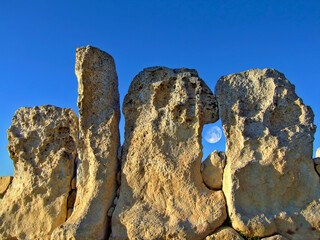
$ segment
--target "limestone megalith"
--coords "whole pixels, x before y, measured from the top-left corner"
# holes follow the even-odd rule
[[[171,69],[163,67],[146,68],[135,77],[124,100],[123,111],[126,120],[125,129],[125,139],[122,151],[122,169],[120,195],[112,219],[112,239],[202,239],[221,225],[227,217],[224,197],[222,191],[211,191],[204,185],[200,171],[200,167],[202,155],[201,134],[203,125],[214,122],[218,120],[218,108],[213,94],[194,69]]]
[[[76,52],[76,62],[75,71],[79,82],[78,89],[78,102],[80,121],[79,123],[80,135],[78,150],[79,155],[76,178],[76,184],[77,192],[75,204],[73,211],[68,221],[56,229],[52,235],[52,240],[61,239],[103,239],[107,236],[110,225],[110,218],[108,218],[107,213],[113,202],[117,189],[116,176],[118,169],[117,153],[120,146],[119,126],[120,114],[118,83],[114,60],[110,55],[94,47],[89,46],[78,48]]]
[[[313,122],[314,115],[311,108],[303,104],[302,100],[296,95],[294,86],[287,80],[283,74],[273,69],[253,69],[248,71],[221,77],[217,83],[215,90],[219,107],[219,111],[227,141],[226,149],[227,163],[224,170],[223,189],[227,202],[228,213],[234,228],[251,237],[260,237],[269,236],[275,233],[279,233],[291,239],[320,239],[320,206],[319,202],[320,194],[319,178],[315,171],[312,159],[314,134],[316,128]]]
[[[0,239],[50,239],[51,234],[54,229],[65,221],[67,217],[67,201],[69,193],[71,190],[71,181],[74,174],[74,164],[77,153],[78,131],[78,118],[72,109],[55,107],[47,105],[31,108],[24,107],[17,110],[12,120],[12,124],[8,130],[8,138],[9,142],[8,149],[10,156],[13,161],[15,170],[13,180],[9,188],[0,202]]]

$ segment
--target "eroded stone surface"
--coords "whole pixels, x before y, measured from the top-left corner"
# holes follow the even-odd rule
[[[245,72],[222,77],[216,85],[216,94],[219,105],[219,111],[227,141],[226,151],[227,163],[224,172],[223,187],[233,228],[237,229],[250,236],[269,236],[277,232],[291,239],[301,235],[305,239],[318,239],[320,235],[319,199],[320,195],[319,178],[315,172],[312,160],[313,144],[315,128],[313,121],[314,116],[311,108],[303,104],[302,100],[296,95],[294,87],[282,74],[272,69],[254,69]]]
[[[235,230],[230,227],[228,227],[224,226],[219,228],[212,234],[206,237],[204,240],[244,240]]]
[[[221,189],[222,187],[223,172],[225,165],[226,161],[226,157],[224,152],[219,152],[216,150],[210,154],[201,164],[201,172],[203,179],[204,183],[211,189]]]
[[[214,96],[209,88],[199,77],[195,70],[183,69],[170,69],[162,67],[147,68],[138,74],[134,79],[124,100],[123,111],[126,120],[125,131],[125,141],[123,146],[121,186],[120,195],[112,219],[112,234],[111,239],[202,239],[222,224],[226,217],[225,201],[222,191],[210,191],[203,183],[200,171],[200,167],[202,155],[201,134],[203,124],[211,123],[218,120],[217,106]]]
[[[12,181],[13,177],[11,176],[1,176],[0,179],[0,197],[2,198],[10,185]]]
[[[104,239],[108,233],[107,230],[110,224],[110,220],[107,215],[108,210],[111,206],[116,193],[117,186],[116,181],[116,175],[118,166],[117,159],[117,153],[120,143],[118,126],[120,118],[119,96],[117,75],[113,58],[108,54],[94,47],[89,46],[78,48],[76,52],[76,62],[75,71],[79,82],[78,89],[79,94],[78,99],[78,103],[80,119],[80,138],[78,150],[79,154],[76,183],[77,189],[77,195],[74,209],[70,218],[52,234],[52,239]]]
[[[78,120],[76,115],[72,109],[65,109],[52,106],[42,106],[31,108],[21,108],[17,110],[12,120],[12,126],[7,130],[9,143],[8,148],[10,156],[13,161],[15,170],[13,181],[10,187],[1,201],[0,199],[0,239],[50,239],[51,232],[58,226],[66,220],[67,214],[67,200],[69,192],[71,189],[70,183],[74,172],[74,163],[77,152],[76,148],[78,139]]]

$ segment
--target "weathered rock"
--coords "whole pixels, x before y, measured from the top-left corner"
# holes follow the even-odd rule
[[[116,175],[118,167],[117,156],[117,152],[120,145],[119,128],[120,113],[117,75],[113,58],[108,54],[96,48],[89,46],[76,49],[76,73],[79,82],[78,89],[79,94],[78,99],[78,103],[80,119],[80,138],[78,150],[79,156],[77,172],[77,195],[73,213],[67,222],[54,231],[51,239],[104,239],[108,233],[107,230],[110,225],[107,214],[108,210],[112,205],[116,192],[117,187],[116,180]]]
[[[226,157],[224,152],[219,152],[216,150],[210,154],[201,164],[201,172],[204,183],[211,189],[221,189],[222,187],[223,172],[225,165],[226,161]]]
[[[319,176],[320,174],[320,165],[318,165],[316,166],[316,170],[318,174]]]
[[[287,240],[289,239],[283,236],[278,234],[279,235],[275,235],[270,237],[263,238],[260,240]]]
[[[50,239],[50,235],[52,231],[66,220],[67,214],[67,200],[74,171],[74,162],[77,154],[78,128],[78,120],[76,115],[72,109],[65,109],[52,106],[42,106],[31,108],[21,108],[17,110],[12,120],[12,125],[8,130],[8,137],[9,143],[8,148],[10,156],[13,161],[15,170],[13,181],[10,187],[1,201],[0,199],[0,239]]]
[[[4,176],[0,177],[0,197],[2,198],[6,192],[12,181],[13,177],[11,176]]]
[[[223,226],[223,227],[218,228],[214,233],[206,237],[204,240],[244,240],[235,230],[230,227]]]
[[[272,69],[255,69],[244,72],[221,77],[216,86],[216,94],[219,105],[219,111],[227,141],[226,151],[227,163],[224,172],[223,187],[233,228],[240,231],[249,236],[269,236],[277,232],[291,239],[298,239],[297,236],[301,236],[305,239],[318,239],[320,235],[319,199],[320,195],[319,178],[314,170],[314,166],[312,160],[313,144],[315,128],[313,121],[314,116],[311,108],[303,104],[302,100],[296,95],[294,87],[282,74]]]
[[[224,197],[222,191],[210,191],[203,183],[200,168],[202,155],[201,134],[203,125],[217,121],[218,115],[216,101],[211,91],[199,77],[195,70],[183,69],[170,69],[162,67],[146,68],[135,77],[124,100],[123,111],[126,120],[125,131],[125,139],[122,151],[122,169],[120,195],[112,219],[112,232],[111,239],[163,239],[167,238],[178,239],[202,239],[221,225],[226,218],[226,210]]]

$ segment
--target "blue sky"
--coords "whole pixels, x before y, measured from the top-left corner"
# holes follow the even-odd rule
[[[106,51],[114,57],[119,80],[120,96],[122,101],[134,76],[144,68],[152,66],[165,66],[173,68],[195,68],[208,85],[213,90],[217,81],[221,76],[256,68],[274,68],[284,73],[291,82],[296,85],[297,94],[309,105],[313,108],[315,115],[315,124],[320,127],[320,111],[319,107],[320,93],[320,1],[316,0],[269,0],[205,1],[197,0],[127,1],[5,1],[0,0],[0,113],[0,175],[13,175],[13,166],[6,149],[8,143],[6,132],[16,109],[20,107],[49,104],[61,107],[72,107],[77,113],[77,80],[74,73],[75,49],[82,46],[91,45]],[[225,138],[215,144],[204,143],[204,156],[216,149],[225,150]],[[314,150],[320,146],[319,129],[315,136]],[[123,134],[124,119],[122,118],[120,128]]]

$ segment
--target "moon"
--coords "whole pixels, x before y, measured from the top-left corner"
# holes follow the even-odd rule
[[[205,140],[209,143],[216,143],[220,140],[222,136],[222,132],[220,128],[221,127],[216,126],[212,126],[206,133],[204,139],[205,137]]]

